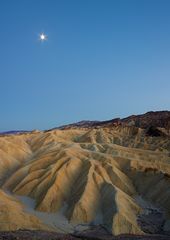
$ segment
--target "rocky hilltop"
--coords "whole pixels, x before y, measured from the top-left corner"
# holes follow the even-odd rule
[[[170,130],[170,111],[159,111],[153,112],[155,111],[151,111],[144,114],[138,115],[132,115],[126,118],[115,118],[110,120],[104,121],[83,121],[71,124],[65,125],[58,127],[58,129],[65,129],[81,127],[82,128],[86,128],[101,127],[101,126],[105,127],[109,127],[119,125],[131,125],[141,128],[147,129],[147,128],[152,126],[153,127],[164,128],[168,130]]]
[[[170,111],[150,112],[142,115],[102,122],[83,122],[45,131],[24,132],[19,134],[1,135],[0,142],[0,230],[5,231],[21,229],[48,230],[69,233],[81,232],[87,230],[92,226],[95,227],[102,226],[107,232],[115,235],[124,234],[170,234],[170,148],[169,123]]]

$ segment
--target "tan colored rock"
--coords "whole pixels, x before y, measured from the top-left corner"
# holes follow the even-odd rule
[[[1,182],[0,203],[0,211],[3,211],[2,220],[7,223],[0,227],[4,230],[21,228],[38,229],[44,229],[49,228],[47,222],[43,224],[41,220],[36,216],[30,215],[26,210],[24,211],[23,205],[15,200],[16,195],[26,196],[34,199],[36,203],[34,210],[51,214],[62,212],[66,219],[72,224],[86,223],[103,224],[114,234],[127,233],[139,234],[144,233],[137,222],[137,218],[144,208],[137,200],[137,196],[142,196],[143,199],[152,204],[164,208],[166,214],[166,218],[170,219],[170,193],[169,189],[170,185],[170,140],[166,136],[157,138],[146,136],[143,130],[133,126],[119,126],[108,127],[110,128],[86,129],[78,129],[54,130],[46,132],[35,132],[27,134],[0,137],[0,178]],[[15,195],[12,198],[8,193],[4,193],[6,190]]]

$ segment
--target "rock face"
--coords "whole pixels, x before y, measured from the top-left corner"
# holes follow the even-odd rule
[[[144,236],[138,235],[122,235],[118,236],[102,235],[99,238],[95,231],[91,231],[85,233],[75,234],[60,234],[55,232],[43,231],[17,230],[19,231],[1,232],[0,233],[0,240],[28,240],[32,239],[41,240],[87,240],[169,240],[169,236],[159,235],[148,235]]]
[[[136,126],[142,128],[148,128],[148,126],[151,126],[163,128],[170,128],[170,111],[159,111],[155,112],[151,111],[144,114],[138,115],[133,115],[129,117],[122,119],[123,122],[128,123],[131,121],[134,121],[135,125]]]
[[[132,124],[128,125],[117,124],[110,126],[85,128],[83,127],[76,127],[63,130],[53,130],[45,132],[39,132],[37,131],[25,134],[4,136],[0,136],[0,182],[1,186],[0,197],[0,223],[0,230],[33,229],[46,229],[61,230],[57,222],[53,226],[47,220],[47,216],[55,219],[55,214],[61,214],[65,221],[72,226],[74,231],[76,225],[102,225],[111,233],[116,235],[121,234],[143,234],[148,232],[157,233],[162,233],[165,224],[167,233],[170,219],[170,139],[168,135],[164,134],[158,136],[154,136],[146,133],[146,129],[139,128]],[[33,200],[36,204],[27,206],[18,200],[18,196],[26,196]],[[147,208],[152,209],[156,209],[155,212],[145,213]],[[70,231],[65,224],[62,230],[68,232]],[[158,214],[160,208],[163,218]],[[153,226],[149,229],[148,224]]]
[[[117,118],[116,118],[106,121],[83,121],[76,123],[65,125],[58,128],[59,129],[64,129],[75,128],[79,127],[84,128],[105,127],[122,125],[133,126],[135,126],[144,129],[148,129],[149,127],[164,128],[169,131],[170,131],[170,111],[158,111],[154,112],[152,111],[144,114],[138,115],[132,115],[126,118],[121,118],[123,119]]]
[[[152,126],[151,126],[147,129],[146,133],[148,136],[155,137],[160,137],[165,135],[163,132],[156,127]]]
[[[163,214],[160,210],[148,207],[148,208],[145,209],[143,213],[139,215],[137,220],[139,225],[140,225],[142,230],[147,233],[153,234],[157,234],[158,233],[163,232],[163,228],[165,221],[164,215]]]

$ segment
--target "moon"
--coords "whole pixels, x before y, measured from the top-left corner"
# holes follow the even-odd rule
[[[39,36],[39,40],[42,42],[46,41],[47,39],[47,35],[46,35],[43,33],[42,32]]]

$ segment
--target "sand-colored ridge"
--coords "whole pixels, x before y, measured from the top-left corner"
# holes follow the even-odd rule
[[[22,206],[20,202],[16,200],[17,199],[7,193],[3,192],[5,191],[0,190],[0,231],[6,231],[22,229],[29,229],[33,230],[35,229],[39,229],[44,230],[42,229],[50,230],[50,228],[41,221],[37,217],[30,214],[24,211],[24,206]]]
[[[165,222],[170,220],[170,193],[169,189],[170,185],[170,140],[168,136],[156,137],[150,137],[146,135],[144,130],[133,126],[114,126],[107,128],[79,128],[63,130],[54,130],[43,132],[35,132],[18,135],[12,135],[0,137],[0,175],[1,185],[0,200],[6,201],[8,206],[12,206],[11,199],[7,192],[4,198],[4,191],[9,191],[13,198],[17,195],[30,197],[35,200],[34,210],[51,214],[62,211],[66,219],[72,224],[84,223],[103,224],[114,234],[127,233],[141,234],[145,233],[137,221],[138,217],[144,209],[137,200],[138,195],[157,208],[162,207],[165,213]],[[24,214],[23,226],[31,229],[33,223],[36,229],[49,227],[47,223],[42,223],[33,213],[32,217],[36,219],[31,224],[28,216],[25,217],[28,213],[24,211],[21,203],[17,202],[16,218],[20,223],[20,214]],[[12,221],[12,216],[8,224],[1,230],[6,230],[10,225]],[[9,228],[15,231],[15,226]]]

